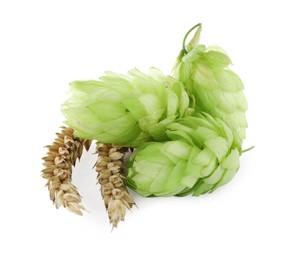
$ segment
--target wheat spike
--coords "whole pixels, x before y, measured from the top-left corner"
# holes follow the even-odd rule
[[[49,191],[50,198],[58,209],[61,205],[65,208],[79,215],[83,215],[81,210],[85,209],[81,203],[81,197],[77,189],[72,183],[72,167],[75,166],[77,159],[80,159],[84,148],[88,151],[92,141],[73,137],[74,130],[67,127],[62,127],[62,130],[57,136],[52,145],[46,146],[48,149],[47,156],[43,158],[44,162],[43,164],[45,168],[42,171],[42,177],[48,180],[46,185]]]
[[[97,142],[96,147],[96,152],[98,155],[98,159],[96,163],[96,170],[98,173],[98,182],[101,186],[101,193],[104,200],[104,203],[107,210],[110,222],[113,227],[117,227],[118,223],[122,220],[123,222],[126,212],[126,208],[130,210],[135,203],[133,199],[128,192],[125,184],[124,169],[123,161],[125,153],[128,151],[128,148],[120,147],[109,144],[105,144]]]

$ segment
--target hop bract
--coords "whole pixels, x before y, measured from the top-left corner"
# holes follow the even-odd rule
[[[197,196],[204,193],[212,191],[231,180],[239,168],[239,151],[234,145],[234,141],[232,132],[228,126],[220,119],[216,119],[205,113],[199,113],[192,117],[187,117],[179,120],[169,125],[166,133],[170,141],[160,142],[150,142],[140,145],[130,159],[127,181],[129,186],[141,195],[146,196],[164,196],[177,195],[182,196],[190,194]]]
[[[95,139],[101,142],[133,147],[146,141],[151,140],[161,141],[167,138],[165,131],[167,125],[179,117],[183,117],[194,112],[190,107],[189,98],[181,82],[169,76],[166,76],[157,69],[151,68],[148,74],[144,74],[136,69],[129,72],[126,76],[109,72],[97,81],[76,81],[71,84],[71,97],[62,105],[62,110],[67,120],[65,123],[75,130],[75,136],[88,139]]]
[[[195,111],[203,111],[208,113],[214,117],[217,117],[225,121],[234,133],[235,144],[240,148],[243,140],[245,137],[245,131],[247,124],[245,113],[247,106],[247,102],[243,92],[243,84],[239,77],[229,68],[231,61],[225,52],[220,47],[206,47],[198,44],[199,35],[201,30],[199,28],[193,39],[190,42],[180,53],[174,71],[175,76],[184,83],[188,92],[195,97],[196,104]]]

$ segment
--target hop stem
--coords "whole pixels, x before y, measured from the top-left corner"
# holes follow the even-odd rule
[[[80,159],[84,148],[88,151],[92,142],[84,139],[77,138],[73,136],[74,130],[63,126],[61,133],[57,133],[57,137],[54,141],[52,145],[47,146],[48,150],[46,157],[43,157],[45,169],[42,170],[42,177],[48,180],[46,186],[47,186],[50,194],[50,198],[58,209],[62,204],[63,207],[78,215],[82,215],[83,206],[81,203],[81,197],[76,188],[72,183],[72,166],[75,166],[77,159]]]
[[[251,150],[256,146],[252,146],[246,149],[242,150],[242,154],[243,153],[247,152]]]
[[[118,223],[122,220],[123,222],[126,212],[126,208],[130,210],[135,203],[133,199],[128,192],[125,184],[124,169],[123,161],[125,154],[128,150],[128,148],[120,147],[109,144],[97,143],[96,152],[98,155],[98,159],[96,163],[96,170],[98,173],[98,182],[101,186],[101,193],[104,200],[104,203],[107,210],[110,222],[114,226],[112,227],[117,227]]]
[[[191,44],[194,45],[198,43],[201,30],[202,24],[203,23],[198,23],[189,30],[184,37],[182,45],[182,52],[185,54],[187,54],[189,50],[187,50],[185,44],[186,46],[186,41],[188,36],[192,31],[198,27],[198,29],[193,38],[191,41]]]

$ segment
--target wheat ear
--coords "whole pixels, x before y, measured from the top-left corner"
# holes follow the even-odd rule
[[[42,177],[48,180],[46,185],[49,191],[50,198],[58,209],[61,205],[65,208],[76,214],[81,215],[84,208],[81,202],[81,197],[77,189],[72,183],[72,167],[75,166],[77,159],[80,159],[84,148],[88,151],[92,141],[74,137],[74,130],[66,127],[62,127],[62,130],[57,136],[52,145],[46,146],[48,149],[47,156],[43,158],[44,162],[43,164],[45,168],[42,171]]]
[[[126,212],[126,208],[130,210],[135,203],[128,191],[125,184],[125,179],[124,174],[125,170],[123,162],[125,154],[128,150],[128,148],[116,146],[109,144],[105,144],[97,142],[96,147],[96,152],[98,155],[98,159],[96,163],[96,170],[98,173],[98,182],[101,186],[101,193],[104,200],[104,203],[107,210],[110,222],[113,227],[117,227],[118,223],[122,220],[123,222]]]

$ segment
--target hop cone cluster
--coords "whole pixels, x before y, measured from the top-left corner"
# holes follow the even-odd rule
[[[129,147],[134,147],[146,141],[153,140],[160,141],[166,138],[165,132],[166,126],[177,118],[182,117],[191,112],[191,107],[189,107],[189,98],[181,82],[169,76],[166,76],[157,69],[152,68],[147,75],[135,69],[129,72],[127,76],[122,75],[109,72],[97,81],[76,81],[71,84],[71,92],[72,96],[66,101],[62,108],[63,113],[67,119],[66,123],[75,130],[75,136],[88,139],[97,139],[99,142],[117,144]]]
[[[169,141],[163,142],[149,142],[144,144],[138,148],[131,158],[127,180],[129,186],[143,196],[164,196],[177,195],[182,196],[192,194],[197,196],[215,189],[231,180],[233,176],[237,171],[239,167],[239,150],[234,146],[232,130],[220,119],[211,117],[208,113],[199,113],[191,117],[187,117],[169,125],[166,131]]]
[[[67,125],[74,129],[74,137],[84,139],[95,139],[99,142],[97,150],[102,147],[97,164],[99,175],[98,179],[110,220],[114,225],[124,218],[125,207],[130,209],[134,202],[128,194],[124,184],[144,196],[184,196],[190,194],[197,196],[212,191],[230,181],[239,168],[239,158],[242,152],[242,145],[247,125],[245,113],[247,108],[247,103],[243,91],[243,83],[237,75],[230,68],[231,60],[223,50],[218,47],[207,47],[198,43],[202,26],[198,24],[189,31],[184,38],[182,50],[179,55],[174,69],[173,76],[166,76],[157,69],[153,68],[146,74],[135,69],[124,75],[108,72],[97,81],[76,81],[71,84],[71,97],[62,105],[62,110],[66,118]],[[119,167],[121,157],[113,160],[112,156],[122,152],[123,147],[131,147],[135,148],[127,166],[127,176],[123,178],[124,172]],[[199,28],[187,47],[185,42],[188,35],[194,28]]]

